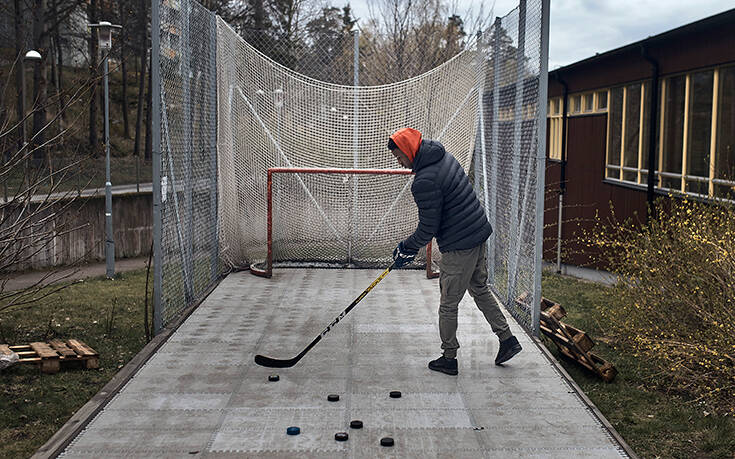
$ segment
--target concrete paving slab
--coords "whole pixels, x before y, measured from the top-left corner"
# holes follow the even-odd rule
[[[256,352],[276,358],[292,358],[330,323],[380,273],[376,270],[318,270],[280,269],[268,280],[244,272],[229,275],[69,446],[61,457],[257,457],[270,458],[363,457],[455,458],[502,457],[625,457],[624,451],[520,326],[511,320],[511,326],[525,350],[503,366],[493,365],[499,342],[468,295],[459,306],[459,376],[449,376],[428,370],[427,362],[441,354],[437,323],[438,280],[425,280],[421,271],[393,271],[294,368],[270,369],[253,364]],[[336,442],[334,433],[345,430],[350,436],[347,442]],[[355,419],[363,420],[364,429],[349,429],[349,421]],[[286,436],[286,427],[300,426],[301,435]],[[394,447],[380,446],[381,437],[394,437]],[[402,398],[389,398],[390,390],[401,390]],[[340,394],[339,402],[328,402],[327,394]],[[270,374],[279,374],[279,382],[268,381]]]

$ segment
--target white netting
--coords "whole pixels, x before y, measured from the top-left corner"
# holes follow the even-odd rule
[[[519,7],[497,22],[470,47],[433,70],[401,82],[377,86],[346,86],[322,82],[295,72],[270,59],[240,38],[227,24],[192,0],[162,0],[160,7],[160,58],[161,130],[160,195],[161,250],[155,261],[162,269],[159,305],[164,322],[201,296],[221,271],[221,262],[232,267],[245,267],[267,259],[267,171],[271,167],[393,169],[398,166],[386,147],[389,134],[402,127],[415,127],[428,139],[440,140],[471,176],[494,230],[487,247],[490,284],[516,318],[529,329],[536,329],[540,291],[540,254],[544,150],[539,142],[545,139],[546,57],[544,31],[548,29],[548,0],[521,0]],[[360,266],[385,266],[396,243],[416,229],[417,213],[410,191],[410,176],[289,173],[273,175],[273,258],[276,263],[333,263]],[[440,258],[436,245],[432,257]]]
[[[471,50],[462,53],[438,68],[410,80],[388,85],[371,87],[350,87],[321,82],[291,71],[266,57],[240,37],[220,19],[218,26],[219,127],[218,136],[222,257],[232,266],[243,266],[266,259],[266,180],[268,167],[285,167],[383,169],[398,167],[387,147],[388,135],[402,127],[410,126],[422,131],[424,138],[440,140],[467,170],[470,164],[475,138],[478,85],[477,54]],[[274,207],[281,209],[285,216],[275,215],[274,261],[315,260],[360,263],[350,254],[361,253],[361,259],[386,262],[398,241],[408,236],[417,226],[417,215],[410,191],[409,178],[377,176],[330,177],[322,175],[300,174],[293,177],[274,177]],[[329,249],[316,241],[330,237]]]
[[[160,221],[154,221],[160,232],[161,248],[154,263],[160,268],[160,288],[156,295],[162,325],[168,324],[187,306],[202,298],[221,273],[218,244],[217,214],[217,167],[216,134],[217,119],[216,30],[215,15],[194,1],[163,0],[160,4],[160,133],[160,153],[160,177],[153,177],[160,185]]]

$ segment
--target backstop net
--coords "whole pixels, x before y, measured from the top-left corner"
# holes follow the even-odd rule
[[[343,85],[321,81],[290,69],[266,56],[239,36],[235,30],[193,0],[154,0],[154,83],[159,108],[160,150],[154,145],[154,188],[157,330],[166,325],[183,309],[202,298],[224,270],[263,266],[270,258],[273,266],[315,266],[384,267],[389,263],[392,248],[415,229],[419,218],[410,192],[411,176],[406,174],[304,173],[274,174],[269,199],[269,169],[392,170],[398,166],[387,148],[388,135],[406,125],[421,131],[425,139],[439,140],[469,173],[495,231],[488,244],[489,281],[505,306],[528,330],[537,331],[540,284],[541,219],[544,160],[548,0],[529,0],[495,23],[466,49],[434,69],[402,81],[377,86]],[[433,243],[431,259],[440,260],[440,249]],[[423,252],[415,266],[427,263]]]

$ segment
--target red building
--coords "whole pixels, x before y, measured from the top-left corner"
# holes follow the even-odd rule
[[[572,64],[549,72],[549,85],[544,260],[557,262],[559,195],[563,197],[561,224],[561,263],[582,266],[590,265],[589,255],[580,251],[575,241],[585,228],[590,230],[597,212],[603,219],[610,215],[610,203],[614,207],[617,220],[636,216],[645,221],[648,203],[660,195],[683,193],[703,200],[722,199],[735,200],[735,8],[722,13]]]

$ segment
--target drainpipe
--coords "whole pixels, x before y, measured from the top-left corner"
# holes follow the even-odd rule
[[[563,88],[562,113],[563,114],[562,121],[561,156],[561,167],[559,193],[558,215],[557,230],[557,273],[561,273],[561,254],[562,232],[562,227],[564,196],[566,189],[566,165],[567,161],[566,154],[566,139],[568,112],[568,86],[565,80],[564,81],[557,72],[555,78],[559,84],[561,84]]]
[[[649,55],[645,47],[641,46],[641,56],[650,63],[652,68],[651,96],[649,126],[648,164],[647,193],[648,210],[646,219],[647,223],[654,214],[654,201],[655,195],[654,191],[656,159],[655,151],[656,147],[656,142],[657,124],[658,115],[657,111],[659,106],[658,100],[659,68],[658,61]]]

